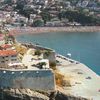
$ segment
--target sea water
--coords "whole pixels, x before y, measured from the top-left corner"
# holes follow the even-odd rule
[[[82,33],[77,32],[75,33],[76,32],[71,33],[65,32],[53,32],[49,33],[45,33],[31,34],[23,34],[16,36],[17,40],[20,42],[24,42],[24,43],[26,42],[40,44],[40,45],[48,47],[57,50],[55,51],[65,56],[67,56],[68,53],[71,53],[71,58],[79,61],[85,64],[95,72],[99,75],[100,75],[100,32],[91,32],[93,33],[89,32],[86,33],[82,32],[84,33],[80,32]]]

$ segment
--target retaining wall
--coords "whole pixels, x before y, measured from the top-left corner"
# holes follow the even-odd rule
[[[48,59],[50,63],[56,63],[56,55],[55,57],[56,53],[53,49],[52,49],[45,47],[43,47],[39,45],[30,44],[24,43],[26,44],[21,44],[27,47],[36,49],[37,50],[45,50],[50,51],[50,53],[47,57],[44,53],[43,56],[43,58],[46,59]]]
[[[7,71],[3,70],[0,70],[0,87],[6,88],[10,87],[8,88],[27,88],[35,90],[48,91],[52,90],[51,91],[55,90],[55,82],[54,73],[50,70],[34,70],[36,71],[32,70],[25,70],[21,71],[23,70],[14,71],[6,70]]]

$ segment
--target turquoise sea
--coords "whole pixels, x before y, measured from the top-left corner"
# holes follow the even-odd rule
[[[65,56],[68,54],[66,53],[71,53],[72,55],[72,59],[78,60],[79,61],[85,64],[99,75],[100,75],[100,32],[90,33],[77,33],[73,32],[75,33],[59,32],[51,32],[53,33],[48,33],[32,34],[23,34],[16,36],[16,37],[19,42],[22,42],[26,43],[24,42],[35,43],[40,43],[38,44],[57,50],[55,51]]]

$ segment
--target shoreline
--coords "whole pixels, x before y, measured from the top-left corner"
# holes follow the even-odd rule
[[[71,58],[68,58],[60,54],[57,54],[58,59],[59,57],[64,60],[77,65],[78,64],[80,64],[84,66],[84,68],[83,66],[84,70],[89,71],[87,72],[93,73],[91,74],[99,78],[100,78],[100,75],[99,75],[86,65],[83,63],[78,61]]]
[[[21,27],[14,28],[10,28],[8,29],[10,34],[16,35],[23,34],[35,34],[40,33],[53,32],[100,32],[100,26],[70,26],[68,27],[25,27],[19,28]]]
[[[69,94],[73,95],[77,97],[83,97],[88,99],[90,100],[94,99],[92,100],[99,100],[100,94],[99,90],[100,88],[99,86],[100,82],[100,76],[97,74],[87,66],[84,64],[80,62],[76,63],[78,61],[71,59],[70,59],[66,57],[59,54],[57,56],[57,60],[61,62],[61,65],[58,65],[58,69],[61,74],[64,75],[65,79],[68,82],[69,81],[71,85],[71,87],[64,86],[63,89],[63,91],[66,95],[66,93]]]

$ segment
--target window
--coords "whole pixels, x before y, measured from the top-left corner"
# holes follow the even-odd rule
[[[16,59],[12,59],[12,61],[16,61]]]
[[[1,57],[4,59],[6,57]]]
[[[16,55],[12,55],[12,57],[16,57]]]
[[[1,61],[1,63],[4,63],[6,61]]]

